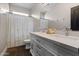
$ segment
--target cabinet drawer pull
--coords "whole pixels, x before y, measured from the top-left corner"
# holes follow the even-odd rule
[[[37,39],[36,39],[39,43],[41,41]]]
[[[38,51],[37,52],[38,56],[41,56]]]
[[[38,45],[36,46],[40,49],[42,48]]]
[[[31,49],[33,49],[33,44],[31,44]]]

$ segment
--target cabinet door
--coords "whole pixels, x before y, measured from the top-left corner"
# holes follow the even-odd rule
[[[33,37],[32,40],[39,42],[34,44],[36,44],[36,49],[40,51],[40,54],[44,56],[47,55],[47,56],[56,55],[55,50],[52,49],[53,53],[52,51],[52,54],[51,54],[47,52],[46,51],[45,49],[38,44],[39,43],[49,50],[49,48],[47,44],[47,41],[44,41],[47,39],[44,39],[38,36],[34,35],[31,36]],[[50,46],[50,48],[51,48],[51,47]],[[39,52],[38,51],[38,53],[39,53]]]
[[[43,56],[54,56],[54,54],[50,53],[51,52],[47,51],[49,50],[44,47],[38,42],[36,42],[36,47],[38,55]]]
[[[33,40],[31,40],[31,49],[30,50],[33,56],[39,56],[38,51],[36,47],[36,42]]]

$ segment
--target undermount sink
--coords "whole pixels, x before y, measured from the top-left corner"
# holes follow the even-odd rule
[[[69,36],[58,34],[50,34],[50,36],[55,37],[66,38],[70,39],[79,40],[79,37],[73,36]]]
[[[61,34],[48,34],[39,32],[41,33],[39,34],[47,35],[51,37],[58,37],[63,39],[67,38],[69,40],[79,40],[79,37],[75,36],[72,36],[68,35],[68,36]]]
[[[79,37],[73,36],[67,36],[70,38],[75,40],[79,40]]]

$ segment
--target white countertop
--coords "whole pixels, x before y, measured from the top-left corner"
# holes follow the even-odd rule
[[[33,32],[31,33],[45,38],[46,38],[57,42],[71,46],[77,48],[79,48],[79,37],[74,37],[76,36],[72,37],[74,36],[67,36],[59,34],[48,34],[41,32]]]

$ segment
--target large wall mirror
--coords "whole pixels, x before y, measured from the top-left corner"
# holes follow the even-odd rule
[[[71,30],[75,31],[79,31],[79,6],[74,6],[76,7],[72,7],[71,10]]]

